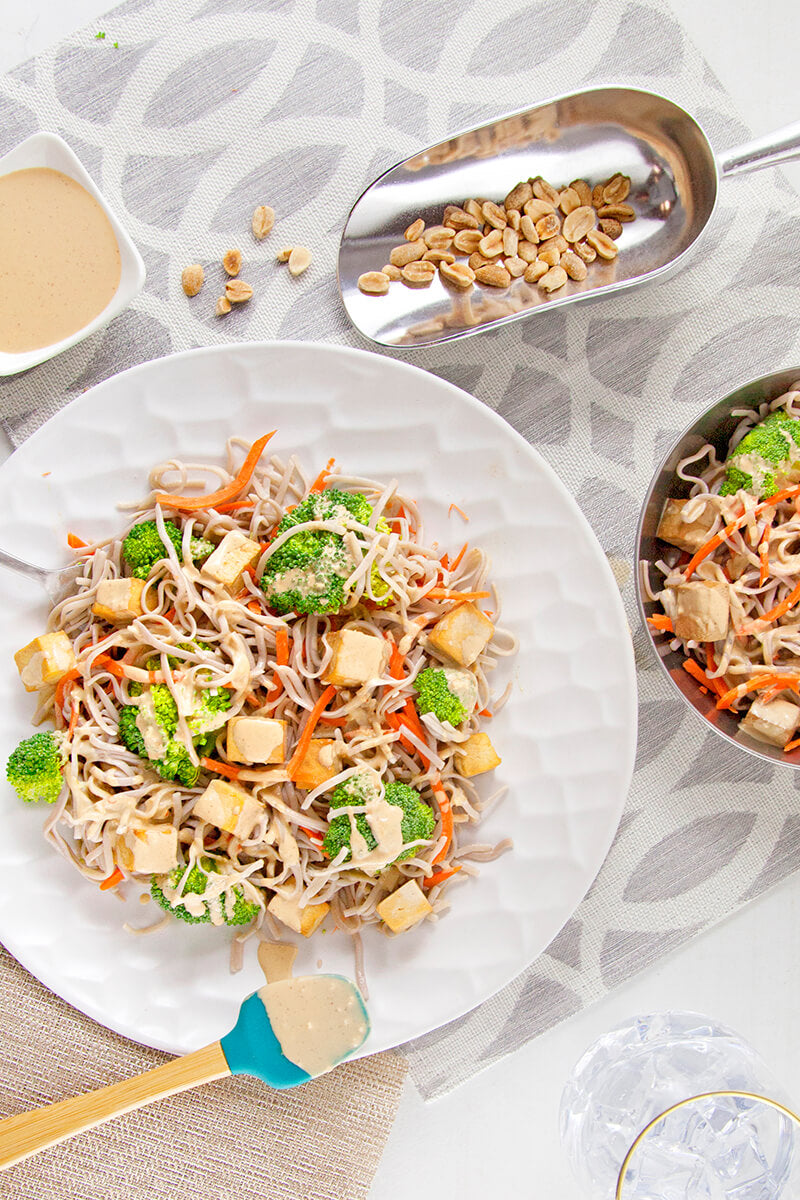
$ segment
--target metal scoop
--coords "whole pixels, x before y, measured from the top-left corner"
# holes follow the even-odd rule
[[[637,88],[603,87],[576,92],[457,135],[391,168],[361,194],[350,212],[342,237],[338,267],[340,290],[349,319],[362,334],[381,345],[410,348],[435,344],[589,297],[597,297],[675,272],[702,233],[714,211],[720,179],[790,160],[800,155],[800,123],[716,157],[702,128],[685,110],[666,98]],[[560,189],[579,178],[593,186],[619,171],[632,179],[628,202],[636,210],[637,219],[623,227],[614,261],[591,263],[585,281],[572,281],[550,295],[519,278],[504,290],[478,284],[461,293],[436,276],[430,286],[414,288],[394,281],[385,295],[363,295],[357,281],[362,272],[379,271],[411,222],[421,216],[430,224],[440,224],[445,204],[461,204],[469,196],[501,201],[517,182],[539,174]]]

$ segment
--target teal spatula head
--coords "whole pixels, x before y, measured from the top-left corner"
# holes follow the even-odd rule
[[[232,1074],[248,1074],[259,1078],[275,1089],[289,1089],[307,1082],[347,1058],[363,1045],[370,1032],[369,1016],[360,993],[352,982],[340,975],[320,975],[307,978],[312,981],[340,981],[341,986],[337,988],[337,999],[341,1009],[348,1010],[337,1014],[348,1024],[344,1042],[340,1039],[332,1061],[311,1073],[286,1056],[267,1011],[269,996],[280,998],[280,988],[305,984],[306,980],[301,979],[269,984],[247,998],[241,1006],[237,1022],[233,1030],[219,1041]],[[322,1030],[315,1021],[307,1029],[294,1036],[306,1036],[309,1042],[322,1036]],[[337,1013],[330,1014],[335,1027]],[[278,1032],[286,1033],[280,1023]]]

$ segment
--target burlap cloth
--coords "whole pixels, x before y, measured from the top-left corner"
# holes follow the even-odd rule
[[[290,1092],[276,1092],[250,1077],[224,1079],[167,1099],[69,1140],[0,1174],[0,1197],[16,1200],[70,1199],[75,1200],[362,1200],[366,1197],[396,1112],[408,1064],[400,1054],[386,1053],[341,1066],[328,1075]],[[7,1115],[127,1078],[167,1060],[165,1055],[137,1045],[101,1027],[50,993],[8,954],[0,950],[0,1113]]]

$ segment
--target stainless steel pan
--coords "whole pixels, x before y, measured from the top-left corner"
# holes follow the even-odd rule
[[[676,475],[678,464],[707,443],[713,444],[721,461],[727,457],[728,442],[742,417],[733,415],[736,410],[754,408],[783,394],[800,378],[800,367],[774,372],[741,386],[696,417],[676,442],[656,472],[642,506],[636,538],[636,594],[643,630],[664,672],[686,702],[721,736],[752,755],[795,768],[800,768],[800,748],[787,755],[781,749],[753,739],[740,729],[739,720],[730,713],[716,708],[716,697],[709,692],[703,695],[695,680],[681,668],[686,654],[669,650],[669,639],[655,635],[646,618],[659,607],[646,599],[641,574],[648,572],[654,585],[658,577],[651,565],[671,549],[657,538],[657,528],[667,498],[683,498],[689,494],[690,486]]]
[[[381,345],[413,348],[434,344],[589,297],[598,297],[671,273],[679,267],[707,225],[714,210],[720,179],[786,161],[800,155],[800,123],[716,157],[702,128],[683,108],[655,93],[624,87],[602,87],[576,92],[457,135],[391,168],[365,190],[352,208],[342,236],[338,267],[340,290],[349,319],[362,334]],[[476,284],[467,294],[453,291],[437,276],[428,288],[410,288],[394,282],[385,296],[367,296],[358,291],[357,280],[362,273],[380,269],[412,220],[422,215],[429,223],[439,223],[444,206],[474,196],[499,200],[520,180],[540,174],[560,188],[579,177],[594,185],[618,171],[628,175],[637,219],[624,227],[615,261],[591,264],[586,281],[572,281],[550,296],[519,278],[505,291]]]

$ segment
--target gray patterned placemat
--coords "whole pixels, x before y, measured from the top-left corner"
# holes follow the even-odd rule
[[[278,337],[361,344],[344,319],[334,280],[339,231],[352,199],[381,170],[451,130],[592,82],[613,81],[652,88],[685,105],[703,122],[718,151],[748,136],[725,92],[661,0],[548,0],[499,6],[481,0],[129,0],[103,20],[104,41],[86,30],[0,81],[0,151],[36,128],[56,129],[68,138],[128,226],[148,265],[147,290],[110,328],[53,362],[0,386],[0,404],[10,436],[18,442],[67,399],[127,365],[200,344]],[[800,805],[792,774],[730,750],[672,695],[650,657],[634,612],[630,559],[637,511],[654,467],[677,432],[706,404],[749,377],[800,362],[797,312],[800,233],[797,196],[774,171],[723,183],[719,209],[690,269],[666,283],[545,315],[477,338],[414,354],[413,361],[476,394],[534,443],[572,489],[612,560],[636,639],[641,697],[638,769],[617,839],[588,897],[545,955],[504,991],[469,1015],[408,1047],[413,1076],[425,1097],[438,1095],[579,1009],[792,871],[800,844]],[[209,302],[188,304],[178,283],[182,266],[197,259],[212,267],[231,243],[243,242],[257,299],[221,322],[211,317],[215,284],[206,287]],[[297,239],[313,247],[315,263],[298,281],[274,265],[274,248]],[[275,231],[260,249],[244,233],[256,202],[272,203],[279,215]]]

